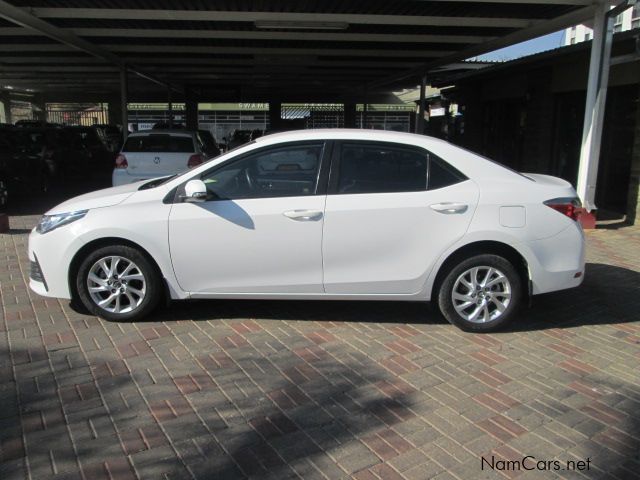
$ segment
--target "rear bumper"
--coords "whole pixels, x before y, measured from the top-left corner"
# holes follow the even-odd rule
[[[527,243],[526,245],[533,254],[533,258],[528,259],[530,273],[533,286],[533,295],[577,287],[583,282],[585,273],[585,243],[583,231],[579,224],[575,223],[558,234],[548,238]]]

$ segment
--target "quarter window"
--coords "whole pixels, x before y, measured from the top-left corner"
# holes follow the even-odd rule
[[[438,157],[432,154],[429,154],[429,164],[428,187],[429,190],[434,190],[456,184],[466,180],[466,177],[456,169]]]
[[[208,191],[216,198],[223,199],[239,199],[315,195],[318,179],[318,174],[323,151],[324,143],[313,143],[311,144],[299,144],[268,149],[231,162],[203,175],[202,179],[207,186]]]

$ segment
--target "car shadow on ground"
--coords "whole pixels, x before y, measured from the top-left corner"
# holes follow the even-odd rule
[[[447,321],[438,313],[436,305],[416,302],[333,301],[261,300],[194,300],[182,302],[173,302],[169,308],[162,308],[150,317],[150,321],[209,320],[243,318],[280,320],[425,324],[443,324]],[[585,325],[611,324],[637,321],[636,312],[640,310],[640,273],[629,269],[605,264],[588,263],[584,283],[578,288],[534,296],[531,308],[524,306],[513,321],[502,331],[507,332],[540,330],[551,328],[567,328]]]

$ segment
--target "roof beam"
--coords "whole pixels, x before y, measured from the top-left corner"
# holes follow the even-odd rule
[[[150,52],[173,53],[222,54],[280,55],[317,55],[379,57],[413,57],[417,58],[432,57],[441,57],[453,53],[453,51],[440,49],[434,50],[412,49],[399,50],[393,49],[343,49],[338,47],[334,48],[306,48],[230,47],[204,46],[170,45],[104,44],[103,48],[111,52],[133,52],[146,53]],[[0,44],[0,52],[63,52],[68,50],[67,45],[53,44]]]
[[[258,65],[274,65],[279,68],[286,66],[291,62],[278,63],[276,58],[273,62],[268,58],[249,59],[196,57],[125,57],[135,64],[145,64],[145,70],[169,67],[178,68],[194,66],[199,66],[203,68],[215,68],[219,65],[236,65],[248,67]],[[302,56],[294,58],[296,66],[313,65],[319,67],[379,67],[389,69],[411,68],[422,63],[422,59],[398,61],[378,60],[374,58],[368,59],[334,60],[312,56]],[[7,66],[13,65],[28,69],[34,66],[69,66],[78,65],[109,66],[98,59],[90,57],[40,56],[29,57],[12,55],[8,56],[11,52],[0,52],[0,64]]]
[[[406,43],[476,43],[494,38],[490,36],[468,35],[414,34],[385,34],[363,33],[305,32],[302,39],[300,32],[288,31],[197,30],[159,29],[101,28],[68,28],[63,30],[81,37],[152,38],[209,39],[283,40],[328,41],[363,42]],[[0,36],[33,36],[34,32],[23,28],[15,27],[0,28]]]
[[[494,27],[525,28],[543,20],[532,20],[525,18],[458,17],[452,16],[377,15],[352,13],[346,14],[325,13],[273,12],[193,10],[131,9],[103,8],[63,8],[35,7],[28,9],[32,14],[40,18],[81,18],[126,20],[169,20],[239,22],[274,21],[283,22],[340,22],[354,24],[413,25],[424,26]]]
[[[27,10],[16,7],[3,0],[0,0],[0,17],[10,22],[20,26],[40,33],[70,48],[81,51],[95,57],[97,57],[122,68],[125,68],[134,74],[152,82],[161,84],[166,86],[165,83],[136,69],[126,65],[121,59],[112,53],[77,36],[70,32],[61,29],[31,14]]]
[[[594,0],[428,0],[434,2],[464,3],[498,3],[521,4],[529,4],[552,5],[566,5],[585,6],[593,4]],[[417,0],[421,2],[425,0]]]

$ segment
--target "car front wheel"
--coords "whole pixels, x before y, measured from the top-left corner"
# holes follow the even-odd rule
[[[499,329],[512,319],[520,304],[522,296],[522,282],[519,274],[510,261],[500,256],[491,254],[482,254],[464,260],[450,270],[442,282],[438,297],[438,301],[441,312],[449,322],[466,331],[479,332],[489,332]]]
[[[78,271],[76,282],[78,295],[83,305],[91,312],[96,315],[111,321],[131,321],[139,319],[150,313],[157,305],[160,299],[162,290],[160,277],[156,269],[143,253],[136,249],[125,245],[114,245],[97,249],[86,257],[82,262]]]

